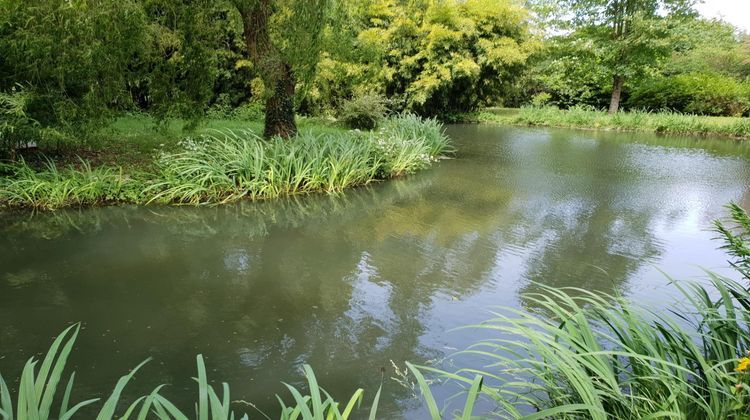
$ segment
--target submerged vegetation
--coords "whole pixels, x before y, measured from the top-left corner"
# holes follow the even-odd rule
[[[181,141],[177,150],[163,151],[157,155],[153,169],[126,169],[110,166],[93,167],[86,161],[81,159],[78,165],[60,168],[52,161],[47,160],[39,171],[22,162],[4,165],[2,169],[10,175],[0,178],[0,204],[9,207],[29,207],[42,209],[115,203],[163,203],[192,204],[226,203],[244,198],[256,199],[311,192],[338,192],[345,188],[412,173],[428,166],[434,161],[450,153],[452,148],[439,122],[410,115],[400,115],[384,121],[378,130],[317,134],[302,132],[290,139],[273,138],[265,141],[251,131],[220,131]]]
[[[458,119],[466,121],[474,121],[516,125],[615,130],[628,131],[643,131],[674,135],[721,136],[742,139],[750,138],[750,119],[737,117],[718,117],[691,115],[674,112],[659,112],[633,111],[611,114],[588,107],[582,106],[563,110],[553,107],[525,107],[518,110],[501,109],[495,112],[491,110],[475,113],[461,115]]]

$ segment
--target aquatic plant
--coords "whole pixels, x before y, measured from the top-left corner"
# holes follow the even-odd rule
[[[24,367],[19,382],[15,405],[9,388],[0,374],[0,417],[4,420],[46,420],[50,419],[69,420],[86,407],[92,408],[101,399],[92,398],[71,405],[71,394],[75,381],[75,372],[71,373],[61,395],[59,391],[65,368],[81,326],[77,324],[66,328],[53,342],[41,363],[33,358],[29,359]],[[208,382],[203,356],[198,355],[196,359],[198,374],[196,380],[198,387],[198,398],[194,408],[187,414],[160,393],[164,385],[157,386],[153,391],[130,402],[121,401],[122,392],[132,378],[149,360],[144,361],[118,380],[112,392],[97,411],[96,420],[157,418],[165,420],[186,420],[193,418],[200,420],[226,420],[238,418],[247,419],[249,415],[235,413],[231,406],[229,384],[223,383],[220,395]],[[285,384],[293,398],[293,404],[288,404],[277,394],[281,408],[280,420],[323,420],[332,419],[347,420],[362,403],[364,391],[358,388],[343,406],[334,400],[318,383],[311,367],[304,364],[303,369],[310,393],[306,395],[292,385]],[[378,390],[370,409],[368,419],[376,419],[380,390]],[[59,403],[59,410],[53,410],[53,403]],[[238,403],[248,404],[243,401],[234,401]]]
[[[558,289],[542,286],[543,293],[525,295],[524,300],[539,311],[528,312],[505,308],[495,313],[495,317],[474,327],[486,331],[488,337],[463,352],[487,358],[489,364],[483,370],[464,369],[449,373],[430,368],[423,368],[468,385],[472,376],[478,374],[494,381],[493,386],[483,388],[483,394],[495,401],[499,407],[495,415],[506,418],[547,418],[591,418],[595,419],[660,417],[721,419],[750,414],[746,397],[736,391],[740,377],[734,370],[739,358],[750,348],[750,294],[744,287],[729,279],[710,274],[711,284],[719,294],[715,299],[709,289],[696,283],[674,283],[686,299],[686,307],[673,307],[672,314],[659,313],[628,303],[624,299],[579,289]]]
[[[735,203],[730,203],[727,207],[730,213],[729,221],[715,220],[714,227],[720,238],[724,243],[722,247],[734,260],[730,262],[735,269],[742,273],[745,278],[750,280],[750,217],[745,210]]]
[[[250,130],[224,130],[182,141],[177,150],[161,151],[156,158],[155,169],[149,172],[126,172],[122,167],[93,167],[82,159],[79,165],[60,169],[50,160],[38,171],[23,162],[6,166],[10,175],[0,177],[0,206],[51,209],[63,207],[119,203],[157,203],[200,204],[225,203],[245,198],[257,199],[312,192],[339,192],[346,188],[411,173],[427,166],[445,154],[453,152],[449,140],[438,122],[409,115],[400,115],[387,120],[377,132],[333,132],[316,135],[306,131],[289,139],[273,138],[265,141]]]
[[[497,407],[490,415],[502,418],[591,418],[596,419],[657,417],[723,419],[750,416],[750,291],[732,280],[709,274],[710,287],[696,283],[672,282],[685,298],[685,306],[674,305],[671,313],[658,313],[627,302],[621,298],[574,288],[560,289],[542,286],[542,293],[528,294],[523,297],[535,310],[501,309],[489,321],[470,327],[485,330],[488,337],[461,353],[487,358],[486,368],[463,368],[453,372],[407,363],[432,419],[452,417],[470,419],[479,398],[488,399]],[[75,373],[71,374],[61,397],[58,392],[67,360],[78,333],[78,325],[64,331],[54,342],[37,372],[38,360],[27,361],[19,382],[16,407],[9,390],[0,376],[0,416],[4,419],[50,419],[53,402],[61,405],[56,418],[68,419],[83,408],[98,403],[97,398],[70,405]],[[160,393],[161,386],[134,401],[120,401],[123,389],[145,362],[120,379],[99,411],[98,419],[113,418],[116,407],[125,408],[117,418],[143,418],[150,414],[162,419],[236,419],[228,384],[222,384],[221,395],[208,384],[204,362],[200,354],[197,358],[199,392],[194,415],[178,408]],[[279,396],[281,419],[347,419],[361,405],[365,391],[358,389],[343,403],[338,402],[319,385],[311,367],[303,366],[308,388],[306,394],[291,385],[286,385],[293,399],[289,405]],[[466,390],[463,408],[452,412],[440,407],[425,377],[427,373],[465,385]],[[375,419],[381,394],[379,389],[369,407],[369,419]]]
[[[497,408],[491,415],[503,418],[590,418],[594,419],[627,418],[702,418],[709,419],[748,418],[750,414],[750,290],[734,280],[707,272],[707,283],[670,281],[682,297],[682,303],[671,304],[668,312],[651,310],[617,296],[575,288],[556,288],[540,285],[541,292],[522,295],[528,309],[500,308],[492,318],[481,324],[467,327],[484,331],[487,337],[459,354],[484,358],[487,362],[484,368],[462,368],[454,372],[423,366],[418,369],[458,383],[473,390],[477,375],[492,383],[481,388],[481,394],[495,403]],[[750,217],[741,207],[733,203],[729,207],[732,226],[716,221],[716,228],[724,242],[724,247],[735,259],[733,265],[746,277],[748,265],[747,238],[750,233]]]
[[[93,205],[114,202],[139,202],[144,183],[142,174],[125,174],[122,168],[105,166],[93,168],[87,161],[81,159],[77,167],[71,166],[60,168],[51,159],[45,162],[41,170],[36,170],[22,160],[18,163],[3,165],[8,175],[0,177],[0,206],[17,207],[29,207],[39,209],[50,209],[71,206]]]

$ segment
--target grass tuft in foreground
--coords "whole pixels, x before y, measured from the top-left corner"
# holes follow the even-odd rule
[[[61,333],[54,341],[40,365],[33,357],[24,365],[15,400],[4,380],[0,374],[0,417],[4,420],[45,420],[52,419],[69,420],[87,406],[97,407],[96,420],[157,418],[164,420],[187,420],[192,418],[200,420],[214,420],[249,419],[248,414],[243,414],[241,418],[232,408],[232,403],[246,403],[242,401],[231,402],[229,385],[223,382],[221,393],[217,392],[208,382],[205,363],[201,355],[196,358],[198,375],[195,379],[198,386],[198,397],[194,409],[186,412],[181,410],[160,393],[164,385],[160,385],[147,395],[142,396],[131,402],[121,401],[122,392],[135,375],[149,360],[143,362],[118,380],[112,392],[102,404],[99,398],[88,399],[77,403],[71,403],[71,394],[75,381],[75,372],[71,373],[64,389],[60,387],[67,362],[79,332],[80,325],[73,325]],[[278,395],[281,420],[323,420],[332,419],[347,420],[363,401],[363,390],[359,388],[343,406],[336,402],[318,383],[311,367],[305,364],[303,370],[308,383],[308,396],[291,385],[286,385],[294,401],[290,406]],[[380,391],[378,390],[369,413],[369,420],[375,420]]]
[[[402,115],[386,120],[378,131],[370,132],[353,131],[316,134],[304,132],[291,139],[262,139],[250,131],[225,130],[182,141],[177,150],[161,152],[156,158],[155,169],[140,172],[105,166],[93,168],[86,162],[62,169],[50,161],[39,171],[22,162],[4,167],[11,174],[0,178],[0,206],[45,209],[115,203],[163,203],[196,204],[225,203],[245,198],[257,199],[312,192],[337,192],[346,188],[411,173],[424,168],[453,149],[439,122],[410,115]]]
[[[674,308],[672,313],[658,313],[626,302],[622,299],[579,289],[558,289],[543,287],[543,293],[525,295],[524,300],[539,311],[528,312],[505,308],[483,324],[474,326],[486,332],[487,337],[464,352],[488,359],[487,367],[478,371],[469,369],[448,373],[430,369],[447,377],[469,385],[477,374],[492,380],[493,385],[483,387],[483,394],[497,403],[497,417],[624,419],[648,418],[707,419],[743,418],[750,414],[750,367],[740,361],[750,347],[750,294],[745,287],[729,279],[711,275],[711,288],[694,283],[673,283],[684,295],[686,306]]]
[[[563,111],[553,107],[529,107],[515,110],[489,110],[475,114],[465,116],[461,119],[476,121],[516,125],[616,130],[629,131],[643,131],[675,135],[719,136],[742,139],[750,137],[750,117],[715,117],[691,115],[668,111],[655,113],[636,110],[611,114],[586,107],[574,107]]]
[[[497,404],[496,416],[504,418],[546,418],[639,419],[644,418],[707,419],[750,418],[750,292],[747,287],[731,279],[708,273],[708,283],[671,282],[683,298],[667,311],[653,311],[615,296],[573,288],[563,289],[541,286],[543,292],[522,296],[527,305],[536,310],[500,309],[492,319],[474,327],[486,332],[486,338],[463,352],[488,359],[485,369],[462,369],[451,374],[432,368],[422,368],[471,387],[477,374],[492,382],[492,386],[483,386],[482,394]],[[731,220],[717,223],[717,229],[739,272],[746,276],[750,261],[746,241],[750,232],[750,219],[745,211],[732,203],[729,207]]]

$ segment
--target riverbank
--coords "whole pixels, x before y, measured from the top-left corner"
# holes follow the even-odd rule
[[[461,114],[456,119],[465,122],[474,122],[529,126],[554,127],[564,128],[651,132],[661,134],[699,136],[713,136],[737,139],[750,139],[750,118],[742,117],[714,117],[665,112],[661,113],[653,113],[638,111],[622,112],[612,115],[602,111],[580,108],[574,108],[563,110],[551,107],[514,109],[508,108],[489,108],[480,112]]]
[[[181,122],[169,122],[157,131],[149,133],[131,129],[137,123],[132,120],[119,121],[81,157],[67,153],[32,165],[24,161],[3,165],[0,169],[4,174],[0,179],[0,207],[52,210],[64,207],[103,205],[122,203],[145,204],[201,204],[226,203],[246,198],[257,199],[312,192],[338,192],[345,188],[412,173],[426,167],[452,150],[440,123],[404,114],[384,121],[379,129],[370,132],[348,131],[334,126],[301,123],[299,135],[289,140],[263,140],[257,135],[260,124],[222,121],[205,124],[194,136],[182,137],[175,135]],[[111,156],[120,157],[114,163]]]

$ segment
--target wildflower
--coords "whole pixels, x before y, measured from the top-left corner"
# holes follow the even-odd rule
[[[744,357],[739,360],[739,361],[737,366],[735,370],[737,372],[743,372],[750,373],[750,357]]]

